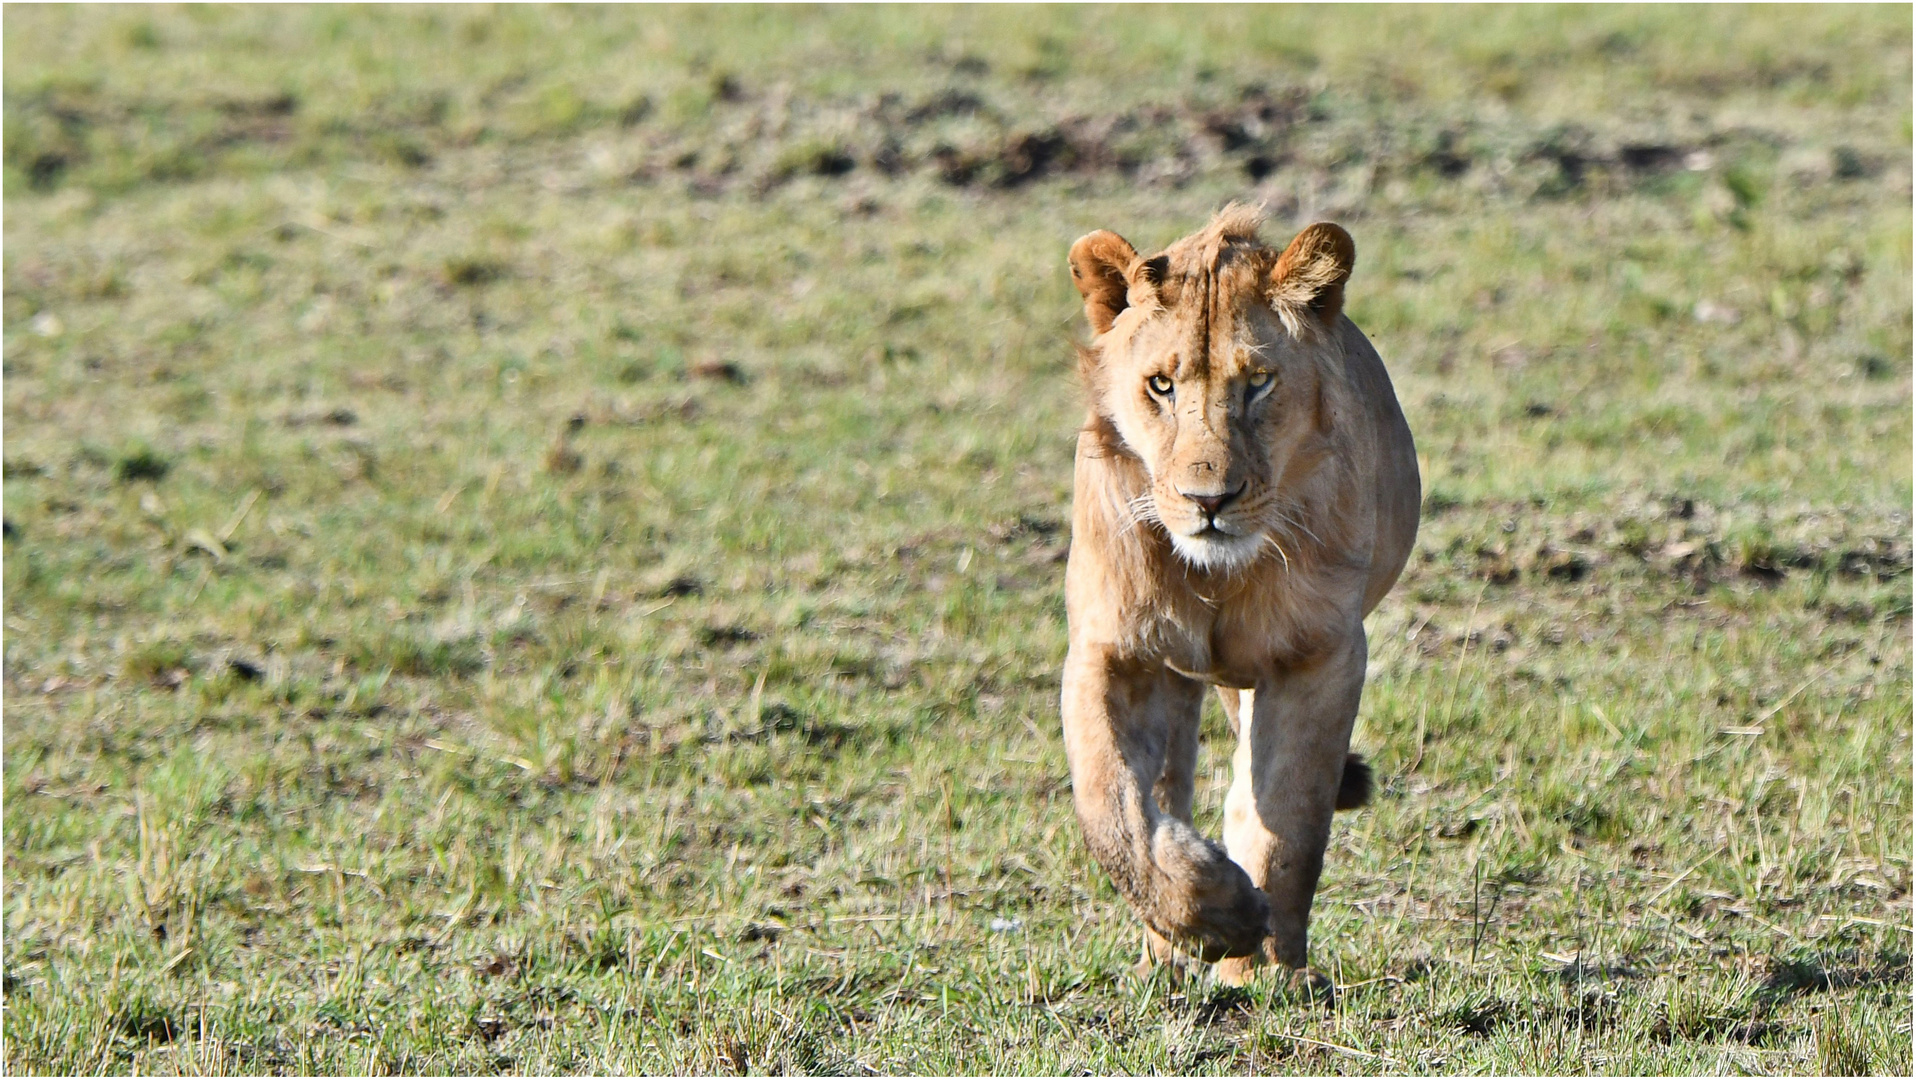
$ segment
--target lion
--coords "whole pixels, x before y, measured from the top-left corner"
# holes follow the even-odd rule
[[[1076,450],[1071,544],[1066,575],[1069,638],[1060,703],[1076,811],[1088,848],[1146,927],[1144,971],[1155,963],[1213,963],[1220,981],[1239,986],[1267,967],[1322,983],[1307,967],[1308,920],[1335,809],[1355,808],[1369,798],[1370,770],[1348,747],[1367,669],[1366,617],[1393,585],[1413,548],[1422,488],[1413,440],[1378,352],[1342,311],[1356,249],[1347,231],[1329,222],[1308,226],[1280,253],[1260,243],[1261,209],[1233,204],[1202,230],[1147,258],[1109,230],[1090,233],[1072,244],[1068,263],[1094,337],[1078,364],[1090,405]],[[1200,714],[1207,683],[1217,688],[1237,737],[1221,847],[1191,825]]]

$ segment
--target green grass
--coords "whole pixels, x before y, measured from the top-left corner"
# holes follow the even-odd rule
[[[1911,1068],[1911,23],[1908,9],[397,9],[10,7],[5,26],[5,1057],[15,1072],[1887,1072]],[[1339,818],[1315,919],[1314,961],[1343,987],[1334,1006],[1129,974],[1139,930],[1078,840],[1056,715],[1079,313],[1063,253],[1093,227],[1162,246],[1235,196],[1269,203],[1272,240],[1317,217],[1344,222],[1359,244],[1349,307],[1389,363],[1423,456],[1427,513],[1411,567],[1371,621],[1373,669],[1355,739],[1381,778],[1373,806]],[[1216,832],[1230,747],[1213,708],[1200,776],[1201,823]]]

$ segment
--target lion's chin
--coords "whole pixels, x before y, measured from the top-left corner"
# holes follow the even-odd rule
[[[1260,534],[1234,535],[1223,533],[1213,528],[1196,535],[1190,535],[1174,532],[1170,534],[1174,549],[1185,562],[1202,571],[1214,573],[1232,573],[1250,566],[1258,557],[1265,545]]]

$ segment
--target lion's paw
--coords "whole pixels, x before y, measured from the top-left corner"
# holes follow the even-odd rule
[[[1262,954],[1246,957],[1228,958],[1215,963],[1213,970],[1220,983],[1234,987],[1243,987],[1262,982],[1275,985],[1296,1000],[1329,1004],[1335,1000],[1335,984],[1328,976],[1309,966],[1294,968],[1272,962]]]

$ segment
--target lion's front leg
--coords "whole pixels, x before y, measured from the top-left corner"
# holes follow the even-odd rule
[[[1152,791],[1159,811],[1188,825],[1193,823],[1193,806],[1199,745],[1200,716],[1198,709],[1173,709],[1166,718],[1169,724],[1163,766]],[[1169,966],[1181,974],[1196,972],[1202,965],[1146,924],[1142,957],[1134,970],[1142,977],[1160,965]]]
[[[1366,644],[1360,627],[1338,648],[1309,665],[1262,682],[1239,713],[1241,729],[1233,764],[1233,784],[1226,800],[1224,833],[1227,850],[1269,897],[1270,935],[1256,955],[1219,963],[1218,974],[1226,982],[1241,983],[1253,975],[1257,967],[1273,962],[1298,970],[1307,964],[1309,915],[1338,798],[1364,678]]]
[[[1189,815],[1188,773],[1194,762],[1182,760],[1195,748],[1194,730],[1204,687],[1159,665],[1116,655],[1110,650],[1074,645],[1066,662],[1062,712],[1076,808],[1089,850],[1149,929],[1161,939],[1206,960],[1250,954],[1260,948],[1268,927],[1268,902],[1240,866],[1178,815]],[[1167,761],[1175,754],[1179,759],[1167,776]]]

